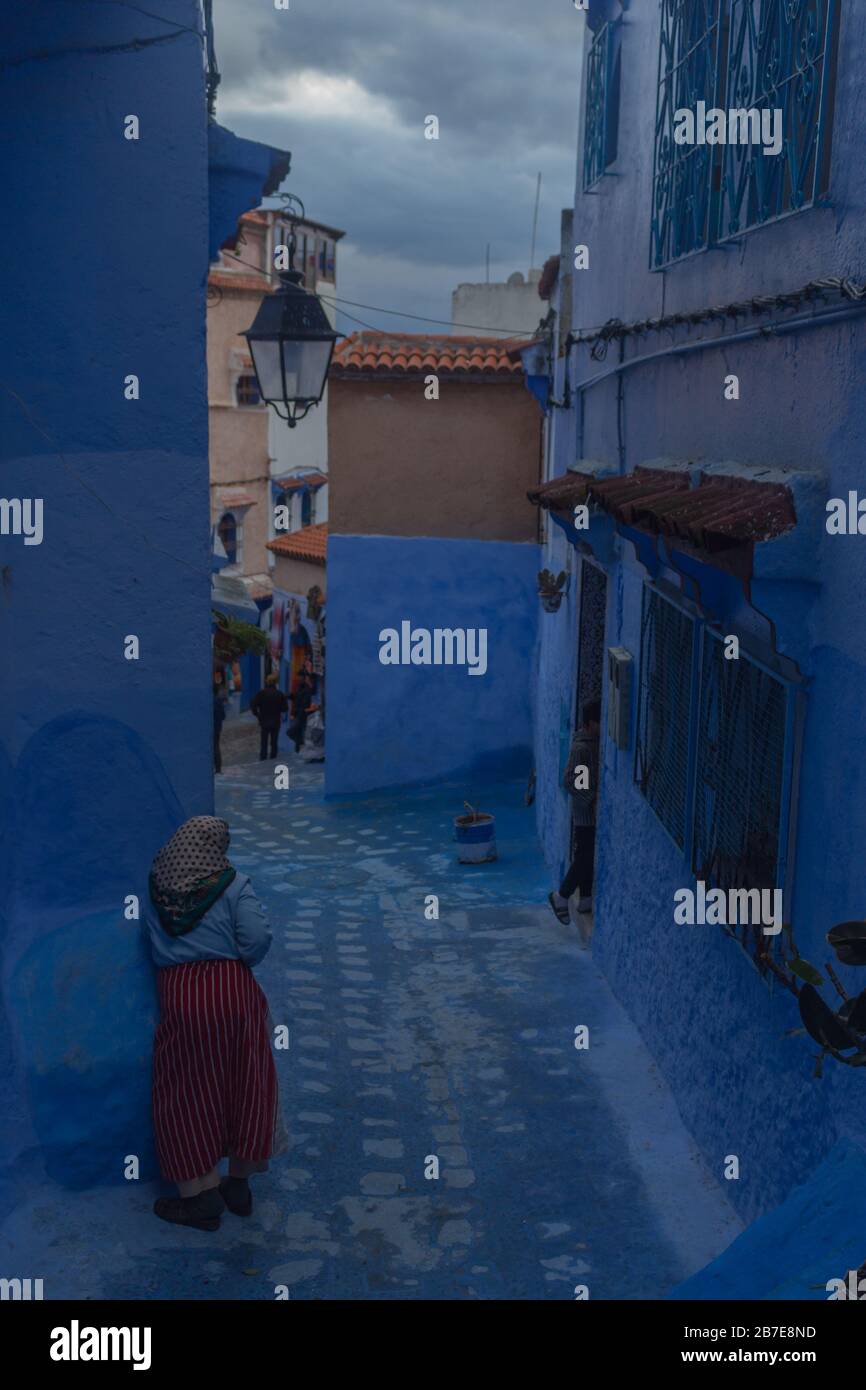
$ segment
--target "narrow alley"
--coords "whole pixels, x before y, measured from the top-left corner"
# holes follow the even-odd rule
[[[0,399],[0,1303],[15,1302],[22,1364],[124,1363],[126,1369],[242,1378],[290,1364],[283,1304],[397,1304],[583,1302],[579,1364],[809,1363],[849,1356],[832,1301],[866,1301],[866,907],[859,869],[866,840],[866,608],[853,597],[866,590],[866,271],[862,141],[866,0],[538,0],[537,4],[330,0],[29,0],[0,25],[1,176],[10,226]]]
[[[323,800],[321,766],[292,761],[292,789],[275,790],[272,763],[236,766],[218,780],[218,812],[231,823],[231,862],[251,876],[271,920],[275,942],[257,974],[269,998],[274,1025],[290,1028],[290,1048],[276,1052],[289,1147],[254,1184],[256,1209],[248,1222],[226,1214],[216,1235],[192,1232],[153,1221],[151,1183],[38,1198],[20,1208],[15,1223],[40,1237],[39,1268],[61,1296],[77,1298],[272,1299],[281,1284],[291,1299],[574,1299],[579,1285],[594,1299],[658,1298],[725,1248],[741,1227],[689,1140],[647,1052],[572,929],[561,926],[544,903],[547,886],[522,781],[488,784],[482,800],[497,815],[498,862],[469,868],[456,863],[450,823],[465,791],[456,784],[334,802]],[[439,895],[440,920],[425,920],[425,897]],[[589,1049],[575,1049],[575,1027],[589,1027]],[[432,1155],[439,1159],[439,1179],[424,1177]]]

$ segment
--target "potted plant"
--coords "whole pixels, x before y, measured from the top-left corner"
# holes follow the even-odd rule
[[[217,609],[212,609],[214,653],[221,662],[228,664],[247,652],[251,651],[258,655],[265,655],[268,645],[267,634],[261,629],[250,623],[232,617]]]
[[[542,569],[538,575],[538,592],[543,607],[546,612],[556,612],[560,606],[564,595],[567,591],[568,577],[566,571],[561,571],[556,577],[549,569]]]
[[[798,1001],[802,1021],[808,1033],[822,1048],[816,1060],[816,1077],[821,1075],[824,1057],[828,1053],[841,1063],[857,1067],[866,1066],[866,989],[852,999],[838,981],[829,963],[826,967],[827,973],[843,1000],[841,1007],[834,1012],[816,990],[823,982],[822,976],[812,965],[798,958],[789,965],[794,974],[806,981],[799,990]],[[826,936],[842,964],[866,967],[866,920],[844,921],[833,927]]]
[[[467,813],[454,818],[454,832],[458,847],[457,858],[460,863],[478,863],[489,862],[497,859],[497,849],[495,835],[495,819],[493,815],[480,812],[464,800],[464,805]]]

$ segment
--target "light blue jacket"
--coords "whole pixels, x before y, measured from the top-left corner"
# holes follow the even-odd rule
[[[163,928],[156,909],[148,896],[143,919],[150,941],[152,956],[156,966],[163,967],[206,959],[239,959],[251,966],[258,964],[265,956],[271,944],[272,934],[248,876],[238,873],[233,881],[196,925],[185,935],[173,937]]]

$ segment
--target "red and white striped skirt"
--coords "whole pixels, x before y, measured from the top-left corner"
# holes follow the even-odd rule
[[[154,1041],[153,1112],[157,1152],[163,1176],[171,1182],[188,1181],[210,1172],[222,1157],[230,1156],[266,1166],[273,1151],[278,1112],[276,1072],[270,1044],[268,1003],[248,966],[240,960],[199,960],[157,970],[161,1016]]]

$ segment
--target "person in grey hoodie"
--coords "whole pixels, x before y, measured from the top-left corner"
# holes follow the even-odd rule
[[[586,701],[582,711],[582,722],[573,739],[564,776],[565,789],[573,799],[574,855],[569,868],[558,889],[548,894],[548,900],[557,918],[565,924],[569,921],[568,900],[578,890],[580,894],[577,911],[588,912],[592,908],[596,822],[596,805],[599,773],[600,699]]]

